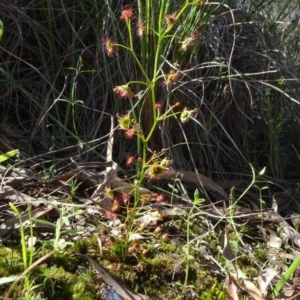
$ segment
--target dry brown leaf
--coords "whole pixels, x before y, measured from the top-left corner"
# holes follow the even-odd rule
[[[228,299],[229,300],[239,300],[238,295],[238,290],[236,285],[232,279],[231,278],[229,274],[226,275],[225,284],[226,288],[226,292]]]
[[[267,294],[267,289],[269,285],[273,279],[277,274],[277,272],[274,268],[270,267],[267,267],[267,268],[263,270],[262,274],[258,277],[257,282],[260,290],[264,296]]]
[[[241,289],[246,292],[255,300],[262,300],[263,298],[263,296],[262,292],[258,289],[254,283],[247,279],[246,275],[239,269],[237,267],[236,272],[237,273],[231,273],[230,276]]]
[[[156,211],[150,211],[148,212],[147,212],[141,217],[137,219],[137,222],[144,228],[149,226],[153,226],[157,224],[157,222],[161,220],[162,219],[162,215],[160,212]]]

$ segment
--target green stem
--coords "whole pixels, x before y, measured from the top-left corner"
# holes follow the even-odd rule
[[[280,292],[284,286],[286,282],[290,279],[298,267],[299,267],[300,263],[300,254],[298,254],[298,255],[286,272],[285,272],[280,280],[275,287],[273,291],[273,297],[274,297],[278,296]]]
[[[155,105],[156,96],[155,93],[156,84],[155,83],[151,83],[150,87],[150,91],[151,95],[150,94],[152,105],[153,123],[151,127],[150,131],[147,136],[145,140],[145,141],[147,144],[150,140],[157,126],[158,122],[157,117],[157,113]]]
[[[149,133],[146,138],[145,140],[146,144],[148,143],[152,136],[157,126],[158,121],[157,120],[157,113],[155,105],[156,99],[156,92],[155,94],[156,89],[157,75],[159,67],[159,62],[161,55],[162,43],[164,38],[163,31],[163,23],[165,11],[165,0],[162,0],[161,2],[159,16],[157,32],[158,34],[158,38],[156,48],[154,63],[152,80],[149,87],[150,87],[150,96],[152,104],[153,123]]]
[[[157,32],[158,34],[158,39],[156,49],[154,64],[153,73],[153,77],[152,82],[154,82],[157,75],[158,68],[160,56],[161,56],[161,47],[164,36],[163,33],[163,24],[165,9],[165,1],[163,0],[161,2],[159,17],[158,24],[158,28]]]
[[[118,47],[128,50],[133,56],[137,64],[146,80],[146,82],[150,82],[150,80],[140,61],[137,56],[134,50],[130,47],[125,46],[121,44],[114,44]]]
[[[129,38],[129,43],[131,52],[134,52],[133,45],[132,31],[131,20],[129,19],[130,20],[126,20],[126,22]]]

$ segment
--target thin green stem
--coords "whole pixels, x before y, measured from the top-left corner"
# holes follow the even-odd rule
[[[283,275],[282,277],[275,287],[273,291],[273,297],[277,297],[284,286],[287,281],[290,280],[290,279],[300,264],[300,254],[298,254],[298,255],[291,265],[290,266]]]
[[[154,64],[153,73],[153,77],[152,81],[155,81],[155,78],[157,75],[158,68],[160,56],[161,56],[161,47],[164,36],[163,35],[163,24],[165,9],[165,1],[163,0],[161,2],[159,17],[158,24],[158,29],[157,31],[158,35],[158,39],[156,49]]]
[[[157,118],[157,113],[155,105],[156,96],[155,94],[155,90],[156,86],[155,83],[151,83],[150,87],[150,91],[151,95],[150,94],[152,105],[153,123],[149,132],[145,140],[145,141],[147,144],[150,140],[157,126],[158,121]]]
[[[128,50],[133,56],[138,66],[146,80],[146,82],[150,82],[150,80],[140,61],[137,56],[134,50],[129,47],[125,46],[121,44],[115,44],[115,46]]]
[[[130,84],[138,84],[143,85],[147,87],[149,87],[149,84],[142,81],[131,81],[127,83]]]
[[[191,6],[195,3],[188,3],[188,0],[177,15],[176,18],[179,18],[185,11],[188,7],[189,6]]]
[[[132,30],[131,19],[128,19],[127,21],[126,19],[127,31],[128,29],[129,43],[130,46],[131,52],[134,52],[133,43]]]

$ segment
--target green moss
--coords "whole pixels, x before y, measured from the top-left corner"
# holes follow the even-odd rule
[[[255,257],[256,258],[260,261],[264,263],[265,262],[267,261],[268,257],[267,251],[265,246],[264,245],[260,245],[258,248],[257,246],[253,253]]]
[[[60,266],[60,267],[64,268],[65,271],[70,272],[75,272],[78,267],[79,261],[81,259],[79,256],[75,256],[70,253],[66,251],[62,252],[56,252],[51,258],[51,264]]]
[[[216,300],[214,299],[221,300],[226,300],[227,298],[223,285],[220,283],[214,283],[211,287],[211,288],[206,291],[201,291],[203,292],[199,293],[200,297],[198,298],[201,300]]]
[[[87,254],[89,248],[88,245],[89,247],[87,240],[89,239],[81,239],[77,240],[74,244],[74,252],[80,254]]]
[[[82,274],[70,273],[66,271],[61,267],[51,267],[40,270],[40,274],[39,278],[43,286],[44,295],[48,300],[55,299],[95,299],[95,294],[97,291],[94,284],[94,277],[93,273],[87,272]]]
[[[78,266],[89,266],[84,257],[77,254],[87,254],[99,260],[104,267],[108,267],[115,275],[125,282],[134,291],[147,294],[154,299],[190,299],[192,292],[201,299],[226,299],[224,288],[224,276],[217,275],[211,270],[218,267],[202,257],[200,248],[205,248],[204,252],[212,256],[221,265],[225,267],[228,262],[219,250],[220,242],[216,236],[218,231],[211,235],[203,235],[203,227],[191,220],[190,227],[190,241],[188,253],[183,251],[183,246],[186,246],[186,220],[176,220],[176,226],[164,227],[169,234],[168,239],[163,239],[160,234],[149,234],[150,238],[138,241],[137,249],[132,254],[128,249],[129,244],[125,234],[119,238],[113,237],[105,229],[101,228],[101,234],[76,240],[73,246],[57,252],[42,264],[36,267],[30,275],[34,285],[39,286],[33,291],[48,299],[99,299],[101,292],[103,281],[92,267],[78,274]],[[261,247],[256,247],[251,256],[247,255],[246,250],[241,246],[239,238],[247,239],[247,234],[229,230],[227,234],[232,250],[237,258],[236,263],[249,278],[257,275],[256,267],[257,260],[266,261],[266,251]],[[20,249],[0,247],[0,272],[2,276],[18,274],[23,270]],[[50,243],[49,247],[44,246],[34,258],[34,261],[53,250]],[[15,289],[14,296],[22,296],[22,281]],[[188,278],[185,286],[187,267],[187,254],[191,257],[188,263]],[[243,232],[250,232],[251,226],[243,226]],[[100,237],[102,241],[102,248],[100,253],[98,241]],[[220,226],[220,235],[224,233],[224,228]],[[110,267],[115,263],[115,268]],[[199,224],[202,220],[197,220]]]
[[[163,251],[171,253],[176,251],[177,250],[177,246],[176,243],[172,242],[174,243],[168,242],[163,242],[163,240],[160,244],[160,250]]]
[[[6,246],[0,246],[0,273],[1,277],[6,276],[12,275],[13,274],[17,274],[23,271],[23,266],[22,257],[20,252],[19,249],[4,247]]]

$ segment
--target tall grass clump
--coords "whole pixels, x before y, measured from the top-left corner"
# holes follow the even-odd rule
[[[106,78],[111,77],[102,62],[101,36],[108,11],[107,6],[99,7],[94,3],[79,1],[70,2],[54,1],[1,1],[1,10],[5,13],[3,20],[5,31],[1,45],[1,70],[3,81],[1,87],[3,97],[1,103],[2,130],[12,142],[18,143],[23,147],[24,153],[33,152],[44,153],[50,150],[58,150],[71,145],[79,146],[75,149],[81,150],[85,142],[95,140],[100,146],[105,129],[105,112],[110,110],[106,107],[109,99],[108,90],[112,88]],[[99,131],[100,123],[102,131]]]

